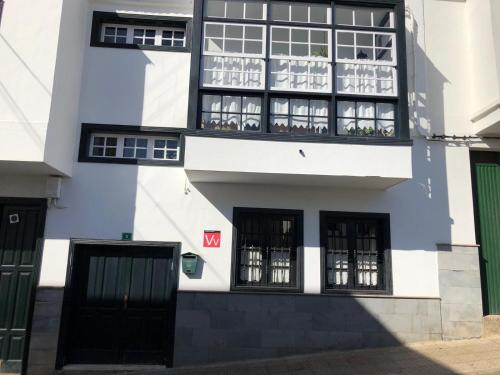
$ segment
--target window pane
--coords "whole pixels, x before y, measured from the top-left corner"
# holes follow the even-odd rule
[[[355,135],[356,133],[356,121],[353,119],[338,119],[337,122],[337,130],[338,134],[343,135]]]
[[[352,8],[348,7],[341,6],[337,6],[335,10],[335,23],[338,25],[352,25],[354,24],[353,17],[353,12]]]
[[[292,99],[290,100],[291,114],[304,116],[308,116],[309,108],[309,103],[307,99]]]
[[[271,101],[271,113],[276,114],[288,114],[288,99],[280,98],[272,98]]]
[[[106,146],[116,147],[117,145],[117,138],[113,137],[107,137],[106,140]]]
[[[310,115],[313,116],[328,116],[328,106],[329,102],[325,100],[311,100],[310,103]]]
[[[375,122],[372,120],[358,120],[357,135],[364,136],[371,136],[375,135]]]
[[[354,10],[355,16],[355,25],[358,26],[372,26],[371,17],[371,9],[367,8],[357,8]]]
[[[225,28],[225,38],[231,38],[242,39],[243,37],[243,26],[226,25]]]
[[[338,102],[337,103],[337,115],[340,117],[352,117],[352,118],[356,117],[355,108],[355,102],[340,101]]]
[[[233,0],[228,0],[226,4],[227,4],[226,16],[227,18],[231,18],[242,19],[244,14],[244,5],[243,1]]]
[[[391,17],[392,13],[390,9],[382,9],[374,8],[373,11],[373,26],[378,27],[394,27],[391,23]]]
[[[92,156],[104,156],[104,148],[102,148],[94,147],[92,152]]]
[[[206,39],[206,41],[205,50],[209,52],[222,52],[223,50],[223,41],[222,39],[208,38],[210,39]]]
[[[395,108],[394,104],[390,103],[377,103],[376,107],[376,111],[377,111],[376,117],[380,119],[394,119]]]
[[[263,15],[263,3],[259,1],[247,1],[246,4],[245,18],[248,19],[256,19],[260,20],[264,18]]]
[[[136,152],[136,158],[146,158],[147,156],[147,150],[145,149],[137,149]]]
[[[224,37],[223,36],[223,25],[217,24],[206,24],[205,27],[205,35],[208,36],[220,38]]]
[[[155,140],[154,147],[157,148],[164,148],[165,146],[165,140]]]
[[[354,33],[352,32],[338,32],[337,35],[337,43],[343,45],[354,46]]]
[[[310,22],[315,23],[328,23],[328,15],[330,11],[330,9],[328,6],[319,4],[311,4],[310,7]]]
[[[244,53],[247,54],[262,54],[262,42],[248,41],[246,41],[244,45]]]
[[[243,51],[243,41],[239,40],[227,40],[226,39],[225,44],[224,52],[233,53],[242,53]]]
[[[242,110],[243,113],[249,113],[260,114],[261,112],[261,100],[260,98],[252,97],[243,97]]]
[[[245,39],[251,39],[262,40],[263,38],[263,29],[262,27],[246,26],[245,29]]]
[[[357,105],[357,117],[360,118],[375,118],[375,108],[374,103],[368,102],[358,102]]]
[[[292,4],[291,9],[291,21],[294,22],[302,22],[306,23],[309,21],[308,18],[308,6],[305,4]]]
[[[374,36],[374,34],[356,33],[356,42],[358,46],[367,46],[372,47],[374,44],[373,40]]]
[[[290,41],[290,30],[286,28],[282,28],[274,27],[272,29],[272,41],[275,42],[286,42]]]
[[[271,7],[272,20],[277,21],[288,21],[290,20],[289,9],[289,4],[285,2],[272,2]]]
[[[352,47],[338,47],[337,54],[337,58],[340,59],[354,59],[354,48]]]
[[[148,141],[147,139],[137,139],[137,147],[139,147],[143,148],[147,147]]]
[[[105,152],[105,156],[108,157],[115,157],[116,155],[116,148],[106,148]]]
[[[176,151],[167,151],[167,153],[166,158],[170,160],[177,160],[178,158],[178,152]]]
[[[308,43],[309,39],[309,37],[308,30],[300,29],[292,29],[291,32],[291,41],[294,42],[304,43]]]
[[[223,99],[223,106],[222,111],[224,112],[239,113],[241,112],[241,97],[237,96],[224,96]]]
[[[377,122],[377,135],[382,136],[394,136],[395,134],[395,123],[394,121],[384,120],[380,120],[378,121]]]
[[[152,156],[156,159],[164,159],[164,157],[165,151],[163,150],[154,150],[154,156]]]
[[[310,48],[310,56],[326,58],[330,57],[329,56],[328,46],[326,45],[311,45]]]
[[[135,138],[125,138],[124,143],[124,147],[135,147]]]
[[[96,145],[102,145],[103,147],[105,140],[105,138],[103,137],[94,137],[94,140],[93,144]]]
[[[307,44],[292,44],[291,47],[291,55],[294,56],[302,57],[309,56],[309,49]]]
[[[206,5],[206,15],[210,17],[225,17],[225,1],[223,0],[207,0]]]
[[[321,31],[315,30],[311,30],[311,43],[328,45],[328,33],[329,32],[320,30]]]
[[[374,58],[374,53],[373,49],[369,48],[361,47],[360,49],[359,46],[356,50],[356,58],[359,60],[373,60]]]
[[[203,111],[208,112],[220,112],[221,110],[221,98],[220,96],[210,95],[203,95],[203,102],[202,107]]]
[[[176,149],[178,146],[178,141],[176,140],[168,140],[167,143],[167,148],[170,149]]]
[[[289,56],[290,54],[290,47],[288,43],[279,43],[273,42],[272,45],[272,55],[282,55]]]

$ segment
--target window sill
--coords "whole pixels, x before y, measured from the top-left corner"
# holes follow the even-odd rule
[[[348,136],[313,135],[299,135],[287,133],[273,133],[251,132],[226,131],[197,129],[195,130],[188,130],[183,133],[189,136],[209,137],[232,138],[237,139],[277,141],[288,142],[332,143],[358,144],[375,145],[413,146],[413,140],[409,139],[404,139],[393,137],[370,137]]]
[[[91,163],[119,164],[129,165],[148,166],[176,166],[181,167],[183,166],[183,162],[179,160],[157,160],[124,158],[102,157],[95,157],[85,156],[79,158],[78,162]]]

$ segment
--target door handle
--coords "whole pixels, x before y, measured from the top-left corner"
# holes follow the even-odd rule
[[[126,294],[125,293],[123,301],[124,303],[124,309],[127,309],[128,305],[128,295]]]

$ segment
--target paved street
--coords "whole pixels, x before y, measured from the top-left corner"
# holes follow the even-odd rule
[[[365,374],[369,375],[382,374],[386,375],[399,374],[411,375],[470,374],[490,375],[495,374],[500,374],[500,335],[493,335],[481,339],[444,342],[420,343],[404,347],[353,351],[347,352],[327,352],[318,354],[285,358],[281,359],[228,364],[221,366],[211,366],[170,370],[148,371],[139,369],[126,372],[127,375],[199,375],[329,375]],[[79,371],[75,369],[71,371],[64,371],[64,375],[105,374],[124,374],[124,372],[116,371],[103,372],[99,371]]]

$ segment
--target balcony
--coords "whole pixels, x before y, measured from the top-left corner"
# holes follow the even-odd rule
[[[290,140],[281,142],[272,140],[246,139],[186,135],[185,148],[185,170],[191,182],[233,183],[244,184],[269,184],[315,186],[329,186],[366,189],[384,190],[412,178],[411,147],[407,145],[322,143]]]

